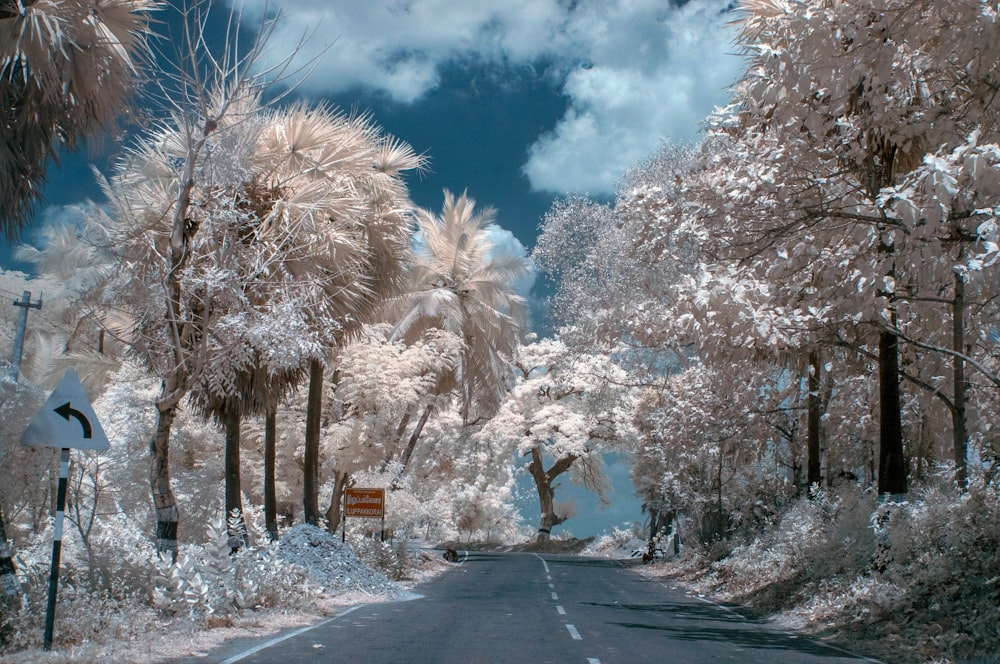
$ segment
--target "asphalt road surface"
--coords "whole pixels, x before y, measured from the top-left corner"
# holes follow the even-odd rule
[[[415,589],[420,596],[409,601],[353,607],[315,625],[254,642],[235,644],[207,656],[182,661],[218,664],[299,664],[324,663],[377,664],[576,663],[580,664],[738,662],[742,664],[811,664],[874,661],[748,620],[733,611],[636,574],[623,562],[572,556],[475,552],[465,555],[456,568]]]

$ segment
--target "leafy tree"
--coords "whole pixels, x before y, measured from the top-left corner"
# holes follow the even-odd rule
[[[447,398],[437,395],[441,375],[454,374],[460,360],[462,345],[458,337],[443,330],[429,328],[420,339],[409,345],[391,339],[392,327],[382,324],[366,327],[360,337],[342,347],[336,357],[338,379],[327,389],[325,411],[330,414],[329,423],[322,430],[321,451],[328,462],[332,462],[335,486],[326,515],[328,529],[332,532],[339,526],[341,489],[351,475],[360,471],[388,470],[388,460],[398,456],[401,468],[408,463],[412,448],[403,447],[398,423],[420,405]],[[398,476],[391,486],[398,489]]]
[[[619,443],[628,422],[619,422],[618,400],[621,396],[624,373],[606,355],[573,353],[560,340],[541,340],[520,348],[514,362],[519,378],[499,411],[485,426],[482,435],[508,443],[521,457],[531,457],[527,467],[538,492],[541,513],[537,539],[542,542],[549,538],[552,528],[568,519],[567,513],[558,514],[554,500],[555,480],[569,470],[574,480],[596,493],[602,501],[606,501],[608,488],[603,472],[603,452]],[[552,464],[545,468],[548,459]]]
[[[769,274],[790,293],[805,291],[809,299],[848,303],[844,318],[863,310],[854,333],[877,331],[881,415],[879,491],[897,493],[907,488],[902,442],[899,347],[909,327],[921,327],[911,312],[913,303],[928,296],[908,289],[915,282],[955,285],[951,269],[928,271],[926,267],[948,265],[948,261],[925,260],[936,251],[926,241],[943,230],[932,213],[915,225],[900,216],[894,193],[908,174],[919,170],[929,148],[938,145],[954,146],[978,125],[995,126],[995,111],[983,95],[997,75],[984,69],[965,40],[940,40],[940,34],[955,29],[956,22],[967,27],[971,38],[991,50],[996,31],[978,3],[888,2],[876,8],[864,0],[816,6],[809,2],[745,2],[746,17],[740,37],[750,56],[748,70],[733,96],[740,110],[722,121],[726,132],[754,144],[757,163],[733,176],[755,187],[755,213],[740,218],[744,238],[751,238],[757,256],[776,250],[784,262],[768,260]],[[836,291],[845,286],[857,288],[853,298]],[[964,382],[961,367],[956,366],[957,390]],[[958,417],[956,432],[964,427]]]
[[[210,368],[231,367],[231,374],[215,373],[209,382],[218,385],[232,378],[237,368],[217,360],[230,350],[217,343],[214,326],[241,300],[241,290],[233,283],[235,250],[221,256],[211,253],[212,239],[241,226],[250,238],[255,227],[247,221],[246,196],[240,197],[264,118],[259,97],[273,72],[254,69],[270,30],[267,23],[255,45],[237,57],[235,44],[225,44],[222,54],[206,58],[204,34],[206,18],[200,6],[183,12],[184,26],[175,72],[164,72],[160,81],[163,100],[170,105],[171,113],[162,123],[147,130],[117,167],[105,190],[112,207],[108,222],[119,261],[119,277],[113,294],[130,307],[133,319],[132,350],[164,382],[156,405],[158,420],[151,444],[150,482],[156,511],[158,549],[176,554],[178,512],[169,474],[169,446],[171,429],[182,399]],[[261,270],[274,265],[274,252],[259,254]],[[291,223],[286,216],[273,215],[277,227]]]

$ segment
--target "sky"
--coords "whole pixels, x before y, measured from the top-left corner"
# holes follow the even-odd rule
[[[297,93],[312,100],[330,102],[344,110],[370,112],[375,122],[429,158],[429,171],[408,181],[415,204],[440,212],[444,189],[468,193],[479,205],[497,208],[496,242],[530,253],[542,218],[556,198],[575,192],[608,199],[621,175],[667,142],[692,142],[698,138],[700,120],[728,98],[727,88],[739,75],[741,62],[732,43],[733,0],[328,0],[244,0],[243,25],[252,31],[266,15],[281,14],[266,52],[272,63],[286,58],[305,39],[298,62],[313,60],[311,74],[301,83]],[[51,168],[37,220],[22,239],[31,242],[43,225],[73,220],[75,203],[99,196],[89,164],[107,168],[115,143],[101,140],[91,150],[63,157],[59,167]],[[603,524],[621,521],[614,509],[588,516],[594,498],[582,495],[577,499],[580,518]],[[24,269],[12,260],[9,246],[0,246],[0,266]],[[536,304],[545,291],[539,284],[531,294]]]

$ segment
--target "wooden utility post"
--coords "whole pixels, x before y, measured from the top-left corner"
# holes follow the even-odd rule
[[[13,553],[10,546],[3,517],[2,506],[0,506],[0,601],[5,601],[18,597],[21,591],[21,587],[16,574],[16,566],[13,560]],[[41,297],[37,303],[31,303],[31,291],[23,291],[21,299],[13,301],[13,305],[21,308],[18,318],[11,360],[10,379],[16,383],[19,376],[29,308],[41,309],[42,303]]]
[[[26,333],[27,317],[29,308],[41,309],[42,305],[41,297],[37,303],[31,303],[31,295],[30,291],[23,291],[21,301],[15,300],[12,305],[21,307],[19,314],[13,348],[11,363],[11,370],[10,377],[16,382],[18,378],[23,351],[24,338]]]

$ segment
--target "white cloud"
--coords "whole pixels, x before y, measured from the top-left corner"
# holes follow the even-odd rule
[[[489,234],[489,240],[493,243],[494,251],[523,258],[528,258],[528,252],[521,242],[509,231],[494,224],[487,227]],[[514,289],[516,293],[527,300],[532,289],[537,279],[537,273],[533,266],[528,273],[515,282]]]
[[[358,87],[379,90],[404,103],[415,102],[439,85],[441,65],[469,58],[496,63],[525,64],[544,60],[570,72],[564,79],[564,91],[571,101],[566,115],[532,147],[524,169],[536,189],[562,193],[570,190],[609,193],[620,173],[655,150],[663,139],[683,141],[695,138],[700,118],[726,99],[724,88],[737,77],[740,60],[732,55],[731,29],[726,27],[728,0],[693,0],[681,8],[673,8],[662,0],[485,0],[456,3],[451,0],[300,0],[286,10],[270,46],[275,57],[288,53],[307,32],[315,31],[300,56],[314,57],[326,49],[302,89],[315,93],[339,92]],[[266,0],[245,0],[246,14],[251,18],[263,11]]]
[[[726,88],[738,75],[740,59],[733,56],[732,33],[725,23],[732,18],[722,15],[723,2],[696,0],[681,9],[653,13],[651,3],[634,3],[633,12],[601,25],[585,24],[593,38],[589,64],[574,71],[566,78],[565,91],[571,99],[569,110],[552,131],[545,134],[532,146],[525,171],[535,189],[562,192],[570,190],[595,194],[609,194],[621,173],[655,151],[663,140],[685,142],[695,140],[701,119],[715,106],[726,101]]]

